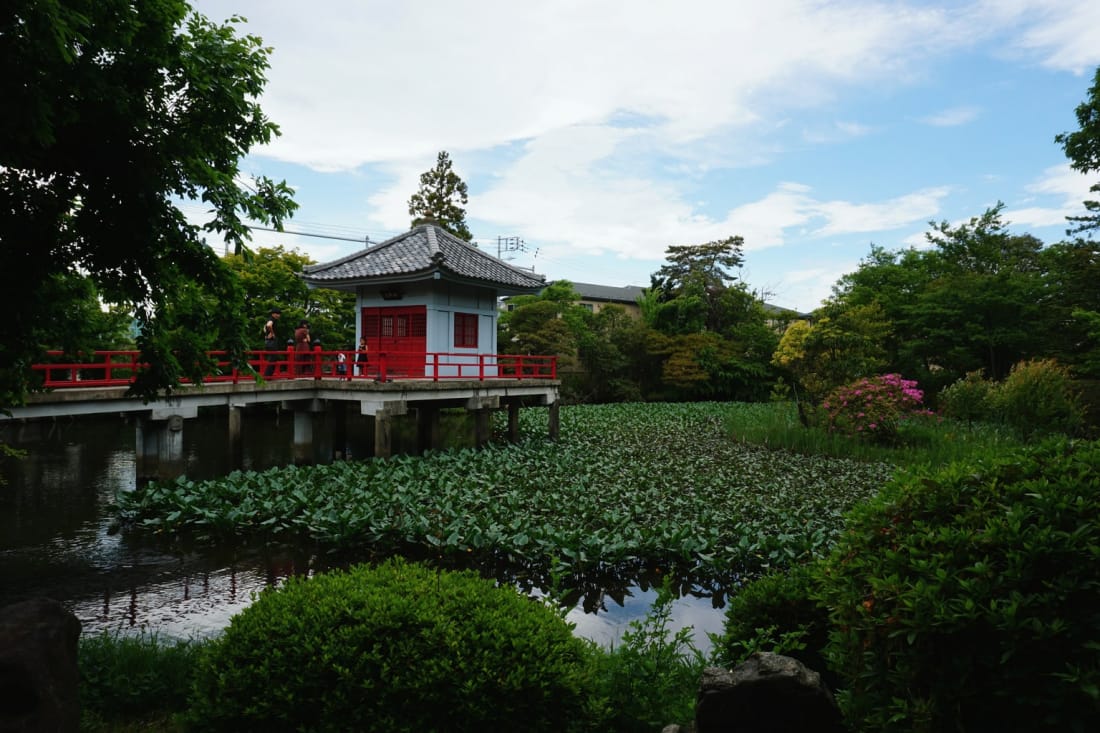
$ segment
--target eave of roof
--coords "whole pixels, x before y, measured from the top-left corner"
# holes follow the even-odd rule
[[[521,293],[536,292],[545,286],[545,277],[519,269],[486,253],[433,224],[423,224],[391,239],[334,261],[307,267],[302,277],[310,286],[347,289],[364,284],[384,284],[432,279],[442,279],[493,288],[502,293]]]

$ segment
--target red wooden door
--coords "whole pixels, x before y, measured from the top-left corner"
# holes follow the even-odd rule
[[[388,373],[394,376],[423,377],[425,369],[426,337],[426,306],[399,306],[362,308],[362,334],[366,337],[373,371],[384,363]]]

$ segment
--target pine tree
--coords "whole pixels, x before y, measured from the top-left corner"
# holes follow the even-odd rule
[[[409,199],[409,214],[413,217],[412,226],[428,223],[436,223],[449,232],[466,241],[472,241],[472,235],[466,224],[466,213],[463,207],[468,202],[467,185],[452,169],[452,164],[447,151],[440,151],[434,168],[422,174],[420,178],[420,189]]]

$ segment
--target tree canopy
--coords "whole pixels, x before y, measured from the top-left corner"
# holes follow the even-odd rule
[[[1100,172],[1100,67],[1095,72],[1093,85],[1088,89],[1088,98],[1076,108],[1075,114],[1079,124],[1079,130],[1056,135],[1055,141],[1062,146],[1072,168],[1086,174]],[[1089,214],[1067,218],[1078,223],[1069,233],[1090,233],[1100,229],[1100,201],[1086,200],[1084,204]],[[1090,191],[1100,194],[1100,182],[1090,186]]]
[[[256,36],[238,34],[239,17],[220,25],[192,12],[186,0],[69,0],[65,3],[12,0],[0,14],[0,97],[8,103],[0,121],[0,237],[6,257],[0,280],[6,307],[0,350],[0,406],[19,404],[32,388],[27,367],[71,330],[84,327],[76,318],[50,319],[65,307],[53,283],[74,275],[88,278],[101,300],[131,308],[141,331],[137,342],[151,368],[134,388],[145,396],[176,385],[181,375],[200,376],[202,365],[191,359],[199,345],[195,331],[170,320],[169,300],[196,286],[217,305],[199,324],[205,330],[218,329],[220,346],[238,354],[245,342],[240,289],[234,277],[204,240],[203,232],[219,234],[239,252],[249,237],[246,218],[279,227],[295,208],[288,186],[262,177],[243,184],[239,163],[254,145],[266,143],[279,131],[256,102],[264,87],[269,51]],[[201,226],[188,221],[180,205],[201,200],[209,220]]]
[[[409,214],[413,217],[412,226],[430,222],[434,222],[456,236],[466,241],[472,240],[472,235],[466,223],[466,213],[464,207],[468,201],[467,185],[452,169],[452,163],[446,151],[439,151],[436,166],[420,175],[420,188],[409,200]]]

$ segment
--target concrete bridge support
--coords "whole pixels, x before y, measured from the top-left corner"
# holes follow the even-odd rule
[[[178,414],[165,414],[155,411],[151,416],[138,418],[135,429],[135,457],[137,480],[170,479],[183,475],[185,468],[185,459],[183,447],[183,430],[186,416]]]
[[[423,454],[430,450],[438,450],[442,445],[440,421],[440,410],[438,405],[417,405],[418,449],[419,453]]]
[[[293,415],[293,431],[292,452],[293,462],[298,465],[312,463],[313,447],[313,413],[302,410],[294,410]]]

